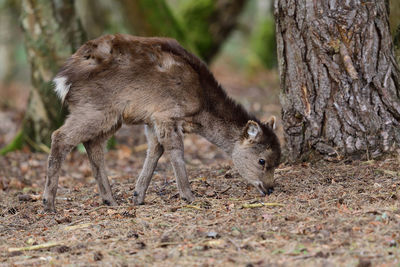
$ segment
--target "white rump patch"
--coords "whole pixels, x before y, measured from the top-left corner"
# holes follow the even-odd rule
[[[172,67],[174,65],[178,63],[170,56],[166,56],[168,57],[164,57],[164,59],[162,63],[165,68],[168,69]]]
[[[61,100],[63,102],[70,88],[71,84],[66,84],[67,80],[67,78],[65,77],[55,77],[53,81],[55,85],[55,87],[54,89],[58,96]]]
[[[174,60],[174,58],[170,55],[164,55],[161,62],[161,66],[157,66],[158,70],[162,72],[165,72],[169,70],[172,66],[176,65],[180,65],[180,63]]]

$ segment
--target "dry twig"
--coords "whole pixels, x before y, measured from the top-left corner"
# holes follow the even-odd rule
[[[61,243],[59,242],[49,242],[47,243],[46,243],[38,245],[24,247],[16,248],[8,248],[8,252],[12,252],[25,251],[37,250],[41,249],[48,248],[61,245]]]

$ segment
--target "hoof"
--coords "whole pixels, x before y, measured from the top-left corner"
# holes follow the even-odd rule
[[[144,205],[145,204],[144,201],[138,202],[140,201],[136,201],[134,200],[133,202],[135,206]]]
[[[43,210],[43,213],[46,214],[53,214],[57,213],[55,207],[47,207],[45,206]]]
[[[144,200],[142,200],[138,199],[138,197],[134,195],[133,200],[134,205],[138,206],[139,205],[144,205]]]
[[[104,199],[103,202],[104,205],[111,206],[116,206],[118,205],[116,201],[114,200],[110,200]]]
[[[133,201],[134,205],[144,205],[144,194],[140,194],[139,192],[135,190],[133,193]]]
[[[274,191],[274,188],[268,188],[267,191],[267,195],[271,195]]]
[[[43,213],[56,213],[56,211],[54,203],[50,202],[46,199],[45,198],[42,200],[44,208],[43,211]]]
[[[195,197],[190,191],[190,194],[185,194],[185,196],[182,196],[181,199],[188,203],[192,203],[195,199]]]

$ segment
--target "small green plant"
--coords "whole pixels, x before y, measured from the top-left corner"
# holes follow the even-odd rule
[[[252,35],[251,44],[251,49],[253,53],[253,59],[254,63],[259,62],[267,68],[270,69],[277,67],[276,37],[275,36],[275,25],[273,17],[268,17],[259,24],[254,31]]]

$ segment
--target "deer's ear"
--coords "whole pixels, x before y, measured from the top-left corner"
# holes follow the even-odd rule
[[[272,129],[273,130],[277,129],[276,128],[276,118],[275,116],[271,116],[267,122],[264,124],[266,125]]]
[[[246,125],[243,133],[244,139],[250,141],[256,141],[262,134],[262,130],[260,126],[257,122],[250,120],[249,120]]]

